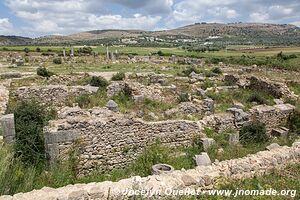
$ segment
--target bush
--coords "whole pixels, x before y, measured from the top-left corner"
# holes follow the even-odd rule
[[[118,73],[113,75],[111,79],[113,81],[120,81],[125,79],[125,73],[123,72],[118,72]]]
[[[162,56],[164,56],[164,54],[160,49],[157,53],[157,55]]]
[[[25,49],[24,47],[24,52],[27,53],[31,52],[30,51],[30,49],[26,47]]]
[[[265,124],[264,124],[260,122],[252,122],[249,124],[244,125],[240,131],[240,140],[243,144],[254,143],[263,143],[267,142],[269,138],[268,137],[266,133],[266,129]]]
[[[54,64],[62,64],[62,60],[59,56],[58,58],[54,58],[53,61]]]
[[[108,85],[108,81],[102,77],[93,76],[90,81],[90,85],[93,86],[102,88],[106,88]]]
[[[259,94],[258,93],[254,93],[250,95],[247,100],[249,102],[257,102],[259,104],[267,104],[267,100]]]
[[[93,50],[91,47],[82,47],[84,48],[80,48],[78,51],[79,53],[88,54],[92,54]]]
[[[126,85],[125,83],[125,86],[122,91],[126,97],[127,96],[129,98],[133,97],[132,96],[132,90],[127,83]]]
[[[75,99],[76,104],[77,102],[80,108],[84,108],[88,106],[91,102],[91,100],[89,96],[87,95],[82,95],[78,97]]]
[[[189,100],[189,94],[187,93],[181,93],[180,95],[179,93],[178,100],[180,103],[183,102],[188,102]]]
[[[36,49],[36,52],[40,52],[41,50],[38,46]]]
[[[54,73],[49,71],[44,67],[39,67],[37,70],[37,75],[44,77],[48,77],[47,78],[53,75],[54,75]]]
[[[222,72],[220,68],[218,67],[216,67],[211,70],[211,71],[216,74],[222,74]]]
[[[36,166],[44,163],[46,158],[44,143],[43,128],[51,117],[43,106],[34,101],[28,102],[21,102],[16,108],[14,113],[15,119],[15,125],[16,135],[15,148],[16,156],[21,159],[24,164],[31,166],[31,165]]]
[[[182,70],[181,74],[185,76],[189,76],[192,72],[199,73],[199,70],[194,67],[195,66],[191,66],[187,68],[183,70]]]

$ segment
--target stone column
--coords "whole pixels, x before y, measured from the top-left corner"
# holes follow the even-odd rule
[[[69,56],[74,57],[74,49],[75,48],[71,47],[71,55]]]
[[[0,119],[3,132],[3,136],[4,142],[8,143],[12,143],[14,141],[16,133],[15,134],[15,129],[14,114],[7,114],[9,115],[5,115]]]

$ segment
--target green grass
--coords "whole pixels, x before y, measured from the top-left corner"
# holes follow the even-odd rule
[[[189,169],[195,166],[194,162],[192,158],[199,150],[197,146],[183,149],[175,149],[163,146],[159,142],[145,149],[141,155],[134,162],[124,169],[115,169],[110,172],[104,173],[100,171],[96,171],[92,174],[84,177],[78,177],[74,171],[74,162],[70,159],[62,163],[58,163],[50,167],[43,169],[26,166],[19,160],[14,157],[13,149],[8,146],[0,146],[0,195],[13,194],[20,192],[26,192],[46,186],[55,188],[64,186],[70,184],[80,183],[99,182],[107,180],[115,181],[135,175],[143,176],[147,176],[151,174],[151,166],[158,163],[166,163],[171,165],[178,169],[184,168]],[[185,155],[174,155],[183,151]]]
[[[55,188],[64,186],[69,184],[82,183],[99,182],[108,180],[111,181],[116,181],[133,176],[147,176],[151,174],[151,166],[158,163],[164,163],[172,165],[175,169],[179,170],[183,168],[190,169],[195,167],[194,155],[198,154],[203,151],[202,145],[196,137],[193,145],[189,147],[180,147],[174,148],[163,145],[158,141],[153,145],[146,147],[136,160],[123,169],[114,169],[109,172],[104,172],[101,170],[95,171],[88,176],[80,177],[76,175],[76,160],[71,150],[69,154],[70,158],[63,162],[57,163],[50,167],[46,167],[43,169],[32,166],[25,166],[20,160],[15,158],[13,149],[9,146],[0,144],[0,195],[9,194],[14,194],[20,192],[26,192],[46,186]],[[226,133],[217,134],[209,129],[206,129],[206,134],[216,140],[217,145],[208,151],[210,157],[214,162],[214,159],[223,160],[243,157],[250,153],[255,153],[258,151],[263,150],[268,143],[260,145],[251,144],[244,146],[241,145],[231,146],[227,143]],[[217,154],[217,149],[221,147],[225,150],[222,154]],[[287,141],[280,141],[280,144],[291,144],[292,140]],[[124,153],[131,151],[136,151],[133,149],[124,149]]]
[[[227,109],[232,106],[234,102],[238,102],[242,103],[245,107],[246,110],[250,108],[255,105],[254,103],[249,101],[249,100],[254,94],[258,95],[264,100],[267,105],[273,105],[274,103],[273,99],[275,98],[272,96],[263,92],[258,91],[254,91],[247,89],[235,89],[237,90],[223,91],[222,91],[218,93],[211,91],[207,93],[207,96],[215,100],[216,104],[216,112],[223,112]]]
[[[274,67],[293,70],[299,70],[300,56],[300,47],[272,47],[265,50],[259,51],[256,50],[248,51],[239,50],[235,51],[229,51],[223,50],[215,52],[200,52],[188,51],[181,48],[170,48],[148,47],[110,47],[110,50],[113,51],[118,50],[119,53],[129,55],[129,54],[138,55],[147,55],[155,53],[159,51],[163,52],[163,54],[168,56],[172,55],[176,55],[179,57],[187,57],[204,58],[208,62],[217,64],[220,62],[231,64],[246,65],[261,65],[270,67]],[[47,52],[49,48],[54,52],[62,52],[63,47],[55,46],[42,46],[40,48],[42,52]],[[296,54],[297,58],[285,60],[280,60],[275,57],[281,51],[286,55]],[[26,46],[9,46],[7,47],[0,48],[1,51],[5,48],[10,51],[23,51]],[[106,54],[106,47],[94,47],[93,50],[98,52],[101,54]],[[29,51],[35,51],[38,46],[29,46]],[[78,47],[75,47],[75,50],[78,50]]]
[[[294,92],[294,93],[298,95],[299,93],[300,95],[300,84],[296,83],[289,83],[288,86],[290,90]]]

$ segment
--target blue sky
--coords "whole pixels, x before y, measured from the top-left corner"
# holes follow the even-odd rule
[[[19,35],[32,37],[36,37],[53,34],[66,35],[77,32],[99,29],[133,29],[154,30],[169,29],[199,22],[218,22],[222,23],[235,22],[286,23],[300,26],[300,0],[197,0],[0,0],[0,35]]]

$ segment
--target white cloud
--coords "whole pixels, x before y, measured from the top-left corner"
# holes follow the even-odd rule
[[[10,22],[8,18],[0,18],[0,35],[4,35],[13,34],[14,30],[13,32],[13,26]]]
[[[164,28],[173,28],[202,21],[211,22],[235,22],[240,21],[283,23],[287,23],[298,22],[300,18],[300,0],[233,0],[108,0],[11,0],[3,0],[8,8],[24,23],[19,30],[24,30],[24,34],[32,33],[38,35],[52,34],[56,33],[63,34],[67,34],[94,29],[107,29],[111,28],[156,30]]]
[[[104,29],[109,29],[113,28],[118,29],[118,28],[123,29],[151,29],[155,28],[156,24],[160,21],[161,17],[159,16],[153,17],[147,16],[143,16],[140,14],[135,14],[133,17],[125,18],[119,15],[107,15],[101,16],[91,15],[88,20],[90,27],[101,27]]]
[[[262,13],[254,12],[256,13],[251,13],[250,16],[250,21],[255,22],[268,22],[269,20],[269,14],[267,13]]]
[[[33,36],[58,33],[64,34],[68,34],[81,31],[85,31],[97,29],[123,28],[124,29],[145,29],[149,30],[154,29],[162,17],[158,15],[148,15],[137,13],[128,14],[128,16],[123,16],[119,14],[112,14],[102,8],[105,4],[104,0],[55,0],[51,1],[41,0],[6,0],[6,5],[14,12],[16,16],[24,20],[28,25],[26,27],[22,27],[25,33],[29,31],[36,35]],[[168,4],[172,4],[173,0],[163,0],[164,3]]]

